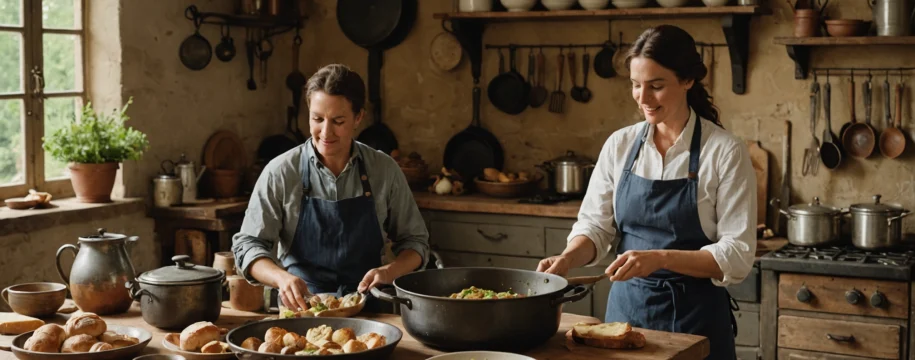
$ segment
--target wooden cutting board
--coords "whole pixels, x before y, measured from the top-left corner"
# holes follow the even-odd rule
[[[752,164],[756,173],[757,191],[757,224],[766,225],[766,211],[768,208],[768,173],[769,169],[768,162],[768,153],[760,147],[758,141],[746,140]]]

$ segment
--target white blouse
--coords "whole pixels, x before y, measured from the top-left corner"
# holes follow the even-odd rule
[[[700,249],[710,251],[724,275],[722,282],[712,278],[714,285],[723,286],[742,282],[752,269],[756,249],[757,205],[755,172],[744,141],[709,121],[701,120],[691,110],[691,117],[677,140],[663,158],[652,140],[655,127],[650,127],[641,151],[633,166],[633,173],[646,179],[671,180],[688,177],[689,149],[696,120],[701,122],[701,148],[699,163],[698,211],[702,230],[713,243]],[[614,217],[615,209],[614,197],[617,181],[620,177],[629,151],[644,126],[643,122],[615,131],[604,144],[591,177],[576,223],[568,237],[568,241],[579,235],[587,236],[598,249],[595,260],[586,266],[595,266],[611,252],[615,253],[620,237]]]

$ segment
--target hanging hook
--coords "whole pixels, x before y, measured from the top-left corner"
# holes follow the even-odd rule
[[[829,84],[830,80],[829,69],[828,70],[827,68],[826,73],[827,84]]]

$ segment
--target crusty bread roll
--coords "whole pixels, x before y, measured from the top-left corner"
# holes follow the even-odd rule
[[[323,349],[342,349],[341,345],[329,340],[320,340],[320,341],[313,343],[317,346]]]
[[[326,352],[320,355],[328,355],[341,354],[345,353],[343,349],[321,349],[321,351]]]
[[[44,333],[57,342],[56,346],[58,350],[63,343],[66,339],[67,335],[66,331],[64,327],[57,324],[46,324],[36,329],[32,336],[34,336],[40,333]]]
[[[47,333],[38,333],[36,332],[25,341],[23,348],[29,351],[49,353],[57,353],[60,351],[61,343],[56,337]]]
[[[220,336],[219,328],[210,322],[202,321],[190,325],[181,332],[179,340],[179,345],[182,350],[195,352],[199,352],[201,347],[214,340],[219,340]]]
[[[287,332],[285,329],[278,327],[270,327],[266,332],[264,338],[264,342],[271,342],[281,346],[282,348],[283,342],[283,338]]]
[[[110,344],[115,349],[135,345],[139,343],[139,339],[126,335],[122,334],[118,334],[112,331],[107,331],[98,337],[101,342],[105,342]]]
[[[286,347],[292,347],[296,349],[296,351],[301,350],[305,348],[307,343],[308,343],[305,337],[297,334],[293,332],[289,332],[283,336],[283,345]]]
[[[99,352],[104,351],[113,350],[114,348],[111,344],[104,342],[97,342],[90,347],[89,352]]]
[[[386,338],[382,335],[373,332],[358,336],[357,339],[362,342],[370,349],[381,347],[386,345]]]
[[[266,353],[274,353],[279,354],[282,350],[282,346],[277,343],[273,342],[265,341],[258,347],[257,352]]]
[[[107,325],[104,320],[94,313],[84,313],[71,317],[66,323],[66,332],[68,337],[72,337],[76,335],[85,334],[93,337],[97,337],[104,333],[107,329]]]
[[[367,345],[357,340],[348,340],[342,347],[343,353],[354,353],[368,350]]]
[[[180,347],[180,334],[178,333],[170,333],[165,336],[165,340],[170,343],[174,345],[176,347]]]
[[[94,344],[98,342],[96,338],[90,335],[86,334],[79,334],[79,335],[68,337],[64,342],[61,348],[61,353],[79,353],[88,352]]]
[[[314,328],[309,329],[306,334],[306,341],[317,344],[319,341],[324,340],[330,341],[332,337],[333,332],[332,328],[326,325],[321,325]]]
[[[293,346],[286,346],[281,349],[280,354],[285,355],[294,355],[298,350]]]
[[[217,340],[215,340],[208,343],[201,347],[201,353],[214,354],[224,353],[228,350],[228,345],[224,343]]]
[[[334,331],[332,335],[331,341],[343,345],[347,343],[348,341],[356,339],[355,332],[350,328],[341,328]]]
[[[257,351],[257,350],[263,342],[259,339],[255,337],[249,337],[242,342],[241,347],[248,350]]]

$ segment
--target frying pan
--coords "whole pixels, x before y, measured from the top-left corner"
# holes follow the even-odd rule
[[[488,168],[502,169],[504,162],[504,154],[503,149],[494,135],[479,125],[480,88],[476,86],[473,89],[473,114],[470,126],[452,137],[447,144],[445,149],[443,163],[446,168],[456,170],[465,181],[465,186],[472,184],[472,180],[483,173],[483,169]]]
[[[851,102],[850,106],[851,112],[851,125],[842,134],[842,139],[843,145],[849,155],[858,158],[867,158],[873,153],[876,143],[875,130],[870,126],[869,111],[869,99],[870,95],[869,86],[869,80],[865,85],[865,108],[868,113],[866,117],[866,123],[857,122],[855,118],[854,108],[854,82],[852,79],[850,92]]]
[[[195,27],[195,32],[181,43],[179,50],[179,57],[182,63],[188,68],[192,70],[201,70],[207,66],[211,59],[213,54],[211,45],[206,38],[199,33],[199,29],[202,24],[202,18],[193,15],[197,13],[196,7],[192,5],[186,11],[186,17],[193,19]]]
[[[530,86],[516,69],[516,49],[511,46],[509,50],[510,56],[510,70],[506,72],[501,72],[502,64],[502,57],[500,51],[500,74],[495,77],[490,83],[488,87],[488,96],[493,105],[500,110],[508,114],[515,115],[524,111],[529,104]]]
[[[616,46],[611,41],[607,41],[602,49],[596,54],[594,61],[594,70],[597,75],[603,78],[610,78],[615,76],[616,72],[613,65],[613,61],[614,55],[617,50]]]
[[[831,170],[835,169],[841,164],[842,158],[841,150],[835,142],[831,128],[831,116],[830,112],[831,106],[831,86],[827,78],[827,82],[824,87],[825,92],[824,107],[826,121],[826,125],[824,129],[823,140],[820,149],[820,154],[822,162],[827,168]]]
[[[382,113],[380,90],[381,69],[383,64],[383,52],[403,41],[414,24],[418,5],[416,0],[337,0],[337,17],[338,23],[345,36],[357,45],[367,49],[369,53],[368,66],[368,84],[369,100],[372,104],[373,116],[375,123],[361,132],[357,140],[371,147],[389,154],[399,146],[393,133],[382,121]]]
[[[905,136],[899,128],[901,127],[901,120],[902,110],[901,103],[903,91],[903,86],[901,82],[895,87],[896,97],[896,110],[895,125],[884,130],[880,139],[880,150],[887,158],[895,158],[899,156],[904,152],[906,144],[906,140]]]

